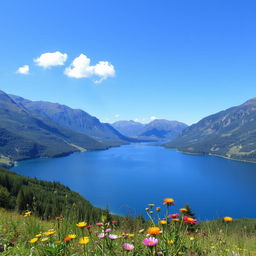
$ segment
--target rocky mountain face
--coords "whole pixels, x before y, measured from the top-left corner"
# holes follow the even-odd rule
[[[213,154],[240,160],[256,161],[256,98],[253,98],[238,106],[230,108],[202,119],[197,123],[185,129],[180,136],[169,143],[165,146],[171,148],[176,148],[179,150],[191,153]]]

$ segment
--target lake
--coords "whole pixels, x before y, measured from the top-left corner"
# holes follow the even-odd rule
[[[154,203],[158,206],[162,206],[162,198],[171,197],[175,199],[174,213],[187,202],[200,220],[211,219],[228,215],[236,218],[245,217],[256,217],[256,164],[229,160],[213,156],[183,154],[179,152],[151,144],[141,144],[123,145],[122,146],[103,151],[98,151],[75,153],[65,157],[27,160],[20,162],[12,170],[22,175],[49,181],[57,181],[68,186],[73,190],[78,192],[96,206],[103,208],[108,207],[111,212],[123,215],[129,214],[145,214],[145,208],[148,203]]]

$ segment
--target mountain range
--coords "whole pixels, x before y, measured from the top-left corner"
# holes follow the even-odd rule
[[[190,126],[183,130],[180,136],[165,145],[167,148],[175,148],[181,151],[190,153],[211,154],[239,160],[256,161],[256,98],[253,98],[238,106],[232,107],[228,109],[209,116]]]
[[[130,120],[131,121],[118,121],[112,124],[113,127],[123,134],[129,136],[137,138],[146,138],[156,140],[171,140],[177,137],[187,126],[186,124],[176,121],[171,121],[163,119],[156,119],[147,124],[144,124]]]
[[[65,155],[77,151],[101,149],[105,149],[110,146],[84,134],[76,132],[72,130],[59,125],[38,115],[34,115],[17,103],[7,94],[0,90],[0,158],[5,160],[9,158],[13,160],[20,160],[38,157],[49,157]]]

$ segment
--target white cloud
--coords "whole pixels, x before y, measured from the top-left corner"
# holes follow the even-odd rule
[[[151,116],[150,119],[152,121],[156,119],[159,119],[155,116]]]
[[[29,74],[29,65],[26,65],[19,67],[17,71],[16,72],[16,73],[21,74],[25,74],[23,75]]]
[[[62,53],[58,51],[50,53],[51,52],[41,54],[38,58],[34,59],[34,61],[37,65],[42,67],[44,68],[48,68],[54,66],[60,66],[64,65],[65,61],[67,60],[68,56],[66,53]]]
[[[79,54],[81,55],[74,59],[70,66],[65,69],[64,74],[65,74],[70,77],[75,78],[88,78],[96,76],[100,78],[99,79],[94,81],[95,83],[99,83],[108,78],[109,77],[114,77],[115,75],[115,69],[113,65],[107,61],[100,61],[95,65],[90,65],[91,61],[86,55],[82,54]]]
[[[120,114],[115,114],[114,116],[115,118],[119,118],[120,116]]]

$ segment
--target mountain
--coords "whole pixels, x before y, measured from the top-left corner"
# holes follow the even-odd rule
[[[128,121],[124,120],[120,121],[118,121],[112,124],[113,127],[117,130],[123,134],[127,136],[138,136],[140,132],[144,127],[145,125],[141,123],[133,121],[133,120]]]
[[[98,140],[105,141],[109,144],[114,145],[118,145],[133,141],[133,140],[123,135],[112,127],[111,125],[105,123],[101,123],[97,118],[90,115],[84,111],[79,109],[73,109],[67,106],[56,103],[54,103],[43,101],[31,101],[18,96],[13,95],[9,95],[18,105],[25,109],[30,113],[34,115],[42,117],[55,123],[63,127],[65,127],[74,131],[85,134]]]
[[[18,104],[8,95],[0,90],[0,163],[7,159],[20,160],[38,157],[48,157],[59,156],[71,153],[77,151],[99,149],[107,149],[106,145],[88,136],[60,126],[49,120],[32,114],[25,108]]]
[[[187,127],[187,125],[183,123],[176,121],[171,121],[163,119],[156,119],[147,124],[142,124],[138,122],[130,121],[119,121],[112,124],[112,126],[118,130],[119,131],[128,136],[131,136],[139,138],[148,138],[160,140],[172,139],[176,137],[180,134],[183,129]]]
[[[240,105],[209,116],[201,120],[197,123],[185,129],[180,136],[169,143],[165,146],[171,148],[176,148],[181,151],[193,153],[213,154],[239,160],[256,161],[256,98],[253,98]]]

